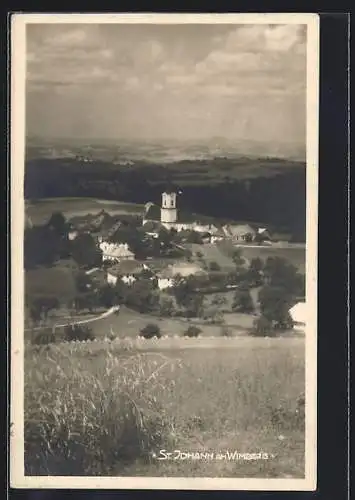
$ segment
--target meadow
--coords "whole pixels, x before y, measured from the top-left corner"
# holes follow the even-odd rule
[[[25,207],[26,215],[31,218],[33,224],[41,224],[47,221],[52,213],[58,211],[62,212],[66,218],[70,218],[78,216],[83,216],[89,213],[95,214],[104,209],[107,212],[113,215],[140,214],[143,212],[143,206],[133,203],[123,202],[119,202],[108,200],[91,198],[60,197],[56,198],[45,198],[35,201],[26,200]]]
[[[141,341],[140,348],[120,342],[95,342],[84,344],[62,344],[43,346],[27,346],[25,353],[25,475],[71,475],[225,477],[304,477],[304,407],[300,398],[304,392],[304,339],[271,339],[246,337],[237,339],[221,339],[211,349],[198,347],[199,339],[169,341],[170,348],[163,349],[164,340]],[[189,453],[217,452],[267,453],[268,459],[159,460],[162,450]]]

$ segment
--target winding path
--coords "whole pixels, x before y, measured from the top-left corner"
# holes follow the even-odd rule
[[[51,328],[54,332],[56,328],[60,328],[65,327],[71,325],[78,325],[90,323],[99,320],[103,319],[111,315],[115,312],[120,310],[120,306],[113,306],[107,310],[103,313],[97,316],[80,320],[73,320],[63,324],[56,324],[51,327],[45,326],[33,328],[28,328],[24,330],[27,331],[31,331],[35,330],[36,331]]]

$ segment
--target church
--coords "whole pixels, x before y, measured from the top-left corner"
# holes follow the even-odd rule
[[[195,219],[193,215],[187,212],[182,212],[177,209],[177,193],[174,191],[166,191],[162,193],[162,200],[161,207],[150,202],[145,205],[145,211],[143,217],[143,226],[147,231],[159,230],[159,227],[164,227],[169,230],[174,229],[179,232],[185,230],[193,230],[197,232],[215,234],[221,231],[220,229],[213,224],[205,223]]]

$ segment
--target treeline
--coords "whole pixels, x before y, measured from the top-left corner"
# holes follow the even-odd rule
[[[209,169],[205,177],[190,171],[186,165],[181,164],[178,174],[175,168],[161,165],[138,164],[130,167],[118,167],[110,163],[98,162],[90,164],[72,160],[56,160],[40,159],[28,161],[26,165],[25,188],[25,198],[30,199],[38,199],[46,197],[89,197],[143,203],[150,201],[160,203],[162,189],[172,184],[183,191],[179,199],[179,204],[183,209],[220,218],[262,223],[273,226],[277,231],[286,231],[291,233],[295,241],[305,241],[306,201],[306,171],[304,166],[286,165],[280,166],[277,174],[271,175],[267,171],[264,176],[255,176],[251,169],[251,177],[239,179],[227,171],[223,177],[212,161],[203,169]]]

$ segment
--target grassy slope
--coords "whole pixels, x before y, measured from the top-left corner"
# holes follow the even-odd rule
[[[26,384],[25,389],[25,408],[26,468],[28,474],[79,474],[214,477],[304,477],[304,432],[302,418],[295,412],[297,396],[304,391],[304,346],[302,341],[294,339],[249,339],[236,348],[179,350],[150,354],[117,351],[112,343],[99,350],[91,351],[91,346],[54,346],[40,351],[30,348],[25,357]],[[248,461],[159,461],[151,455],[161,449],[171,451],[178,449],[185,452],[224,451],[251,453],[262,451],[274,456],[268,460]],[[276,422],[275,417],[280,406],[285,415]],[[47,443],[51,444],[52,454],[48,452]],[[141,443],[135,448],[129,448],[135,443]]]

